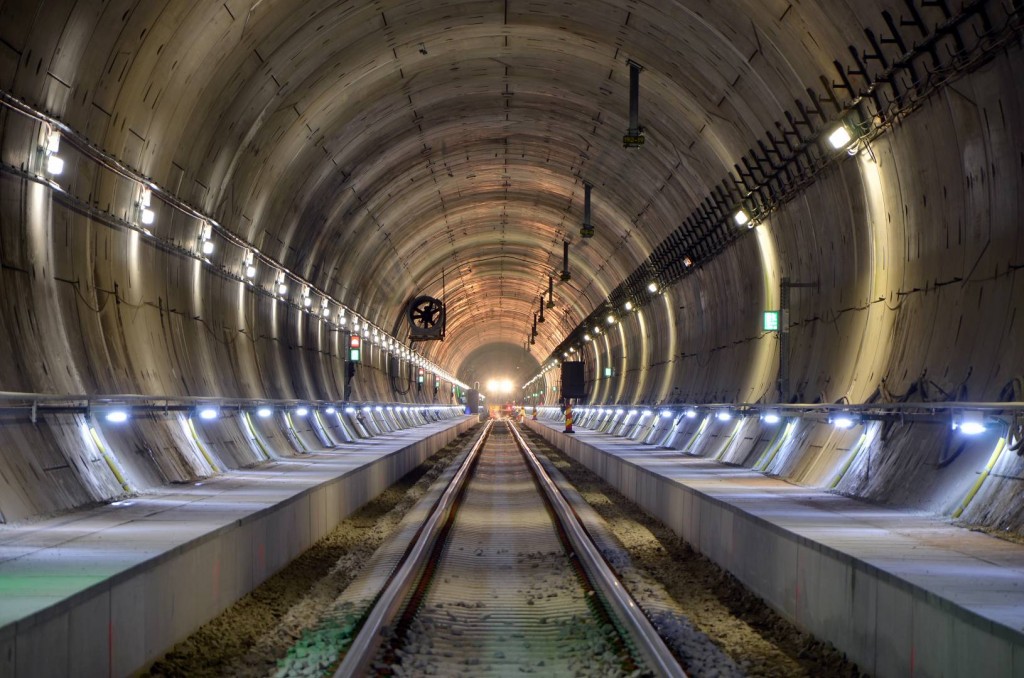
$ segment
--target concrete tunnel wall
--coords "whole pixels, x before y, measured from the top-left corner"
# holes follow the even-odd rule
[[[1024,370],[1015,322],[1020,290],[1024,102],[1019,83],[1020,37],[991,59],[937,92],[853,157],[833,163],[750,233],[598,337],[587,356],[595,403],[771,402],[778,352],[774,337],[759,331],[761,311],[777,305],[780,277],[820,281],[820,290],[794,292],[792,386],[804,402],[938,397],[999,401]],[[95,144],[341,297],[384,327],[398,316],[412,280],[426,276],[440,290],[439,262],[454,257],[440,246],[456,240],[434,208],[444,177],[418,162],[427,145],[390,94],[395,85],[377,61],[378,9],[353,6],[320,22],[338,44],[327,67],[306,49],[319,29],[298,12],[249,16],[250,5],[176,2],[105,4],[3,4],[0,86],[57,117]],[[0,117],[0,206],[0,355],[0,388],[9,391],[338,400],[345,394],[342,335],[264,291],[276,272],[262,266],[253,286],[238,277],[241,250],[223,245],[206,265],[123,226],[132,221],[140,184],[100,168],[65,141],[66,194],[37,182],[39,123],[3,108]],[[681,34],[638,12],[649,39],[631,45],[646,67],[644,88],[652,140],[628,173],[638,185],[661,188],[653,199],[618,181],[626,172],[592,163],[599,191],[595,220],[638,226],[574,250],[578,295],[559,299],[560,308],[584,316],[635,266],[763,129],[770,129],[786,96],[796,96],[885,9],[899,13],[903,3],[878,1],[794,7],[777,17],[766,3],[741,8],[773,48],[739,59],[759,41],[734,29],[737,8],[713,9]],[[394,96],[421,99],[420,116],[466,157],[448,163],[448,176],[470,169],[511,177],[451,201],[451,217],[468,225],[461,236],[490,256],[507,248],[524,259],[574,233],[579,216],[575,151],[532,133],[518,146],[522,162],[497,160],[492,146],[476,146],[455,119],[480,105],[473,91],[445,99],[443,49],[461,49],[474,69],[491,60],[486,28],[473,28],[425,56],[414,88]],[[839,435],[809,422],[793,431],[764,470],[807,484],[829,486],[854,454],[836,489],[856,496],[950,513],[995,444],[987,438],[952,448],[942,427],[917,424]],[[23,421],[1,426],[4,520],[17,520],[116,496],[125,490],[77,417],[67,415],[33,426]],[[242,422],[228,422],[209,435],[213,462],[203,456],[180,417],[153,417],[120,432],[98,431],[137,487],[188,480],[262,460]],[[528,61],[546,74],[523,94],[556,98],[566,110],[557,118],[531,99],[524,120],[564,139],[595,118],[581,102],[594,95],[571,65],[606,67],[594,44],[613,43],[602,12],[572,13],[573,33],[554,23],[521,21]],[[437,360],[453,367],[483,341],[510,340],[501,327],[530,317],[538,289],[558,262],[546,253],[535,264],[518,262],[502,285],[537,278],[486,328],[472,312],[457,317],[463,338],[436,349]],[[971,522],[1019,529],[1018,456],[1003,453],[993,475],[963,516]],[[736,430],[711,426],[692,450],[752,467],[777,434],[748,421]],[[431,389],[394,393],[382,357],[370,352],[352,387],[353,399],[431,402]],[[709,50],[726,65],[743,62],[744,74],[683,69],[674,59],[693,34],[719,37],[731,49]],[[455,24],[440,6],[388,24],[389,39],[407,49]],[[195,246],[200,224],[159,202],[154,206],[160,237],[184,250]],[[512,197],[505,214],[531,226],[497,246],[476,206]],[[683,164],[671,149],[692,148],[720,95],[710,136]],[[494,291],[494,277],[452,301],[456,310]],[[607,130],[600,128],[595,148],[622,133],[619,105]],[[410,250],[423,254],[410,269],[403,258]],[[542,335],[538,354],[556,341]],[[621,81],[601,84],[620,94]],[[324,138],[343,139],[328,151]]]
[[[1024,99],[1017,85],[1021,55],[1019,45],[930,98],[906,120],[858,154],[831,167],[797,199],[787,203],[751,234],[650,304],[620,316],[581,350],[588,369],[590,404],[654,405],[672,403],[776,402],[777,335],[761,330],[761,311],[778,307],[780,277],[820,283],[820,290],[793,290],[791,384],[796,402],[942,401],[948,399],[988,402],[1021,399],[1024,345],[1014,339],[1024,296],[1018,271],[1024,258],[1021,224],[1024,220]],[[944,424],[868,425],[838,433],[825,423],[800,422],[764,470],[802,484],[834,489],[848,495],[952,516],[1006,430],[964,442]],[[1024,506],[1017,487],[1024,468],[1021,456],[1004,449],[983,487],[961,516],[964,522],[1020,532],[1024,525]],[[721,424],[713,421],[688,451],[753,468],[780,431],[754,420]],[[544,378],[546,394],[557,396],[559,372],[553,369]],[[696,434],[700,419],[679,436],[685,442]]]

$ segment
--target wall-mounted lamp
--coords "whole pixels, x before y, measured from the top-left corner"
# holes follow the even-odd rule
[[[253,250],[247,250],[243,258],[243,269],[245,277],[251,280],[255,277],[257,270],[255,264],[255,255]]]
[[[212,238],[212,224],[206,220],[201,223],[199,238],[200,240],[200,250],[203,255],[210,255],[214,252],[215,248]]]
[[[63,171],[64,167],[64,160],[56,154],[59,152],[60,142],[60,132],[51,128],[49,125],[44,125],[42,129],[42,137],[40,145],[45,161],[45,169],[46,173],[52,176],[60,175]]]
[[[846,412],[839,412],[829,417],[829,422],[835,427],[839,429],[848,429],[853,427],[857,422],[857,418],[851,414]]]
[[[152,225],[155,221],[155,212],[151,209],[152,191],[147,187],[143,187],[139,195],[138,201],[139,217],[140,223],[144,225]]]
[[[986,432],[987,428],[984,413],[980,411],[965,411],[954,417],[952,426],[954,430],[958,430],[962,434],[970,436],[977,435]]]

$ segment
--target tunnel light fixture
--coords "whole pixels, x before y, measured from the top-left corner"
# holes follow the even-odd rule
[[[584,340],[585,342],[589,342],[593,339],[592,338],[589,333],[585,334],[584,335]]]
[[[201,406],[197,411],[199,418],[206,421],[217,419],[220,414],[219,408],[215,406]]]
[[[130,418],[130,414],[128,410],[119,408],[109,410],[105,413],[104,418],[107,422],[118,424],[127,422]]]
[[[272,408],[268,406],[260,406],[256,412],[258,417],[263,418],[269,418],[272,414]]]
[[[309,409],[304,406],[298,406],[294,411],[295,415],[302,417],[306,417],[309,413]]]
[[[693,261],[691,257],[687,256],[685,256],[682,261],[683,261],[684,266],[688,268],[693,266]]]
[[[200,250],[203,255],[209,255],[213,253],[215,248],[211,238],[212,238],[212,224],[205,220],[201,222],[199,234]]]
[[[44,167],[47,174],[54,176],[60,175],[64,169],[64,160],[57,155],[59,151],[61,135],[59,131],[51,128],[49,125],[44,125],[45,134],[43,136],[40,145],[45,159],[45,163]]]
[[[633,310],[634,306],[632,302],[627,300],[623,306],[624,310],[628,312]]]
[[[54,129],[47,124],[43,127],[47,130],[43,142],[43,149],[46,154],[51,155],[55,154],[59,152],[61,137],[60,132]]]
[[[609,326],[610,325],[614,324],[616,321],[614,314],[608,314],[606,318],[606,322]]]
[[[331,415],[336,413],[336,408],[333,406],[327,406],[324,411],[326,414]]]
[[[847,125],[841,124],[828,135],[828,141],[834,150],[840,150],[845,148],[850,144],[853,139],[852,135]]]
[[[62,174],[64,167],[64,160],[60,157],[56,155],[48,155],[46,159],[46,172],[51,175],[56,176]]]
[[[856,418],[851,414],[844,412],[840,412],[830,417],[829,422],[835,427],[843,430],[852,428],[857,422]]]
[[[346,407],[344,412],[351,415],[356,414],[356,408],[352,407]]]
[[[644,410],[641,414],[642,418],[645,418],[652,415],[654,413],[650,410]]]
[[[750,215],[743,209],[738,209],[733,216],[734,221],[738,226],[742,226],[750,224],[751,220]]]
[[[720,410],[716,413],[716,417],[719,421],[726,422],[732,420],[733,414],[728,410]]]
[[[615,410],[615,414],[618,415],[622,415],[624,412],[624,410],[620,408],[618,408]]]
[[[243,257],[243,268],[245,277],[249,279],[254,279],[257,271],[255,264],[255,253],[252,249],[246,251]]]
[[[985,420],[984,413],[980,411],[964,411],[959,416],[954,418],[953,425],[953,430],[958,430],[962,434],[970,436],[979,435],[987,431]]]
[[[152,225],[155,221],[155,212],[151,209],[152,199],[152,193],[151,189],[147,187],[143,187],[140,192],[138,200],[140,222],[144,225]]]
[[[649,292],[653,294],[658,292],[659,288],[657,283],[652,281],[653,282],[648,283],[647,288]]]
[[[780,422],[781,418],[778,412],[774,410],[767,410],[762,413],[761,418],[762,421],[767,424],[776,424]]]

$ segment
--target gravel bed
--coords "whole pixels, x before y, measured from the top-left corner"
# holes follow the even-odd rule
[[[477,431],[475,427],[451,443],[341,523],[335,530],[287,566],[176,646],[142,675],[158,677],[266,676],[272,674],[288,649],[333,606],[340,592],[344,590],[379,546],[389,538],[402,519]]]
[[[584,588],[562,544],[536,486],[515,443],[502,424],[494,429],[465,491],[461,507],[436,563],[436,570],[410,628],[402,636],[386,643],[374,666],[376,675],[417,676],[472,676],[524,674],[572,676],[642,675],[640,671],[623,671],[626,653],[613,626],[595,614],[595,602]]]
[[[525,428],[524,433],[536,451],[542,453],[604,521],[638,572],[623,571],[623,577],[637,598],[657,599],[658,595],[644,592],[641,576],[654,580],[673,600],[692,626],[710,638],[731,661],[730,665],[716,665],[712,660],[687,667],[692,676],[729,676],[735,667],[747,675],[777,678],[800,676],[858,677],[866,674],[831,645],[801,631],[775,612],[731,575],[697,552],[668,528],[648,515],[595,474]],[[684,624],[673,618],[670,625],[681,635],[683,646],[696,642]],[[697,649],[681,650],[666,639],[684,662],[691,661],[686,652],[707,653],[698,643]],[[601,545],[616,568],[625,564],[607,545]]]

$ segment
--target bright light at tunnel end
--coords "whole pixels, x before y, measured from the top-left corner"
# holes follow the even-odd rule
[[[501,394],[511,394],[514,389],[514,383],[509,379],[491,379],[486,382],[486,390],[492,393]]]

